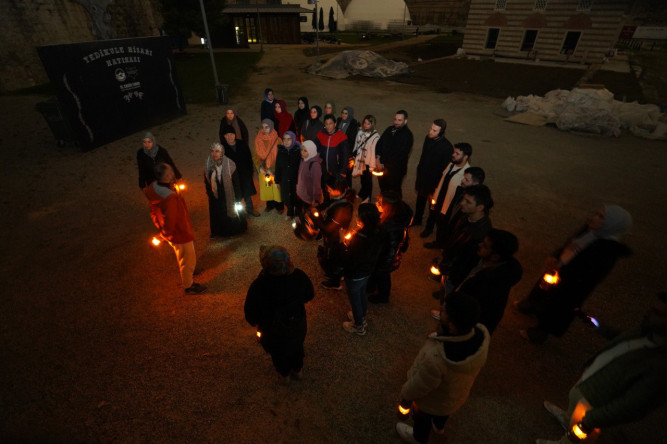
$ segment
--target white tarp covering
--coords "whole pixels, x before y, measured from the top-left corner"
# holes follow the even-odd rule
[[[323,76],[338,79],[343,79],[353,75],[360,75],[371,77],[383,78],[401,74],[405,74],[409,73],[408,65],[404,63],[389,60],[372,51],[349,50],[342,52],[320,66],[313,65],[308,70],[309,73],[317,74]]]
[[[543,97],[531,95],[514,98],[508,97],[501,106],[509,112],[520,112],[529,111],[544,118],[546,122],[554,124],[561,130],[574,130],[614,136],[620,135],[622,129],[628,129],[635,135],[648,138],[665,138],[665,123],[660,122],[661,115],[659,107],[655,105],[641,105],[636,102],[628,103],[618,101],[613,99],[613,93],[605,89],[584,89],[576,88],[571,91],[563,90],[552,90]]]

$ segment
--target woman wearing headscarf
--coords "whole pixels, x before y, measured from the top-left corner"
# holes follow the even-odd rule
[[[306,140],[310,140],[314,142],[317,138],[317,134],[325,128],[321,120],[322,114],[322,110],[319,106],[315,105],[310,108],[309,114],[309,118],[304,124],[302,128],[302,132],[301,136],[302,142]]]
[[[379,133],[375,130],[376,118],[372,115],[366,115],[363,120],[354,140],[354,147],[352,153],[354,160],[354,166],[352,170],[352,177],[360,177],[361,187],[358,196],[363,203],[368,202],[372,195],[372,173],[376,167],[376,160],[375,147],[380,137]]]
[[[235,204],[240,201],[241,191],[239,179],[235,163],[224,155],[224,148],[220,143],[216,142],[211,145],[210,152],[205,164],[205,184],[209,205],[209,214],[211,237],[228,236],[240,233],[247,229],[246,215]]]
[[[278,121],[277,127],[278,135],[282,138],[286,131],[296,131],[294,120],[291,114],[287,111],[286,104],[283,100],[275,100],[274,103],[274,121]]]
[[[321,165],[322,159],[318,154],[316,146],[314,142],[306,140],[301,147],[301,155],[302,161],[299,166],[296,194],[301,201],[301,206],[315,206],[322,202],[322,194],[321,183],[322,169]]]
[[[264,99],[261,104],[260,113],[260,122],[267,118],[273,121],[276,127],[277,123],[274,119],[274,111],[275,113],[274,104],[274,91],[270,88],[266,88],[264,92]]]
[[[356,135],[359,128],[359,123],[354,117],[354,110],[351,106],[347,106],[342,109],[341,116],[337,119],[336,126],[340,130],[347,136],[348,140],[353,140]]]
[[[301,380],[303,376],[304,343],[307,331],[307,319],[304,305],[314,298],[314,289],[310,278],[300,268],[295,268],[289,254],[283,246],[260,246],[260,262],[263,269],[249,288],[244,307],[245,317],[248,323],[257,328],[259,341],[265,351],[270,354],[275,368],[281,376],[281,383],[288,384],[291,378]]]
[[[631,228],[632,216],[620,206],[607,204],[595,209],[582,229],[562,247],[546,260],[545,274],[540,278],[527,298],[515,303],[515,307],[523,313],[536,315],[538,322],[536,326],[520,332],[521,334],[535,344],[544,343],[549,335],[562,336],[568,328],[576,313],[595,288],[609,273],[618,259],[632,254],[630,249],[619,240]]]
[[[180,172],[175,165],[167,150],[159,145],[151,132],[145,132],[142,137],[142,147],[137,152],[137,160],[139,175],[139,187],[142,189],[149,185],[156,180],[154,170],[157,165],[161,163],[167,164],[171,166],[175,175],[176,180],[180,180],[182,176]]]
[[[296,189],[298,177],[299,167],[301,160],[300,145],[296,140],[296,135],[292,131],[288,131],[283,135],[282,142],[284,143],[278,145],[278,152],[276,160],[275,179],[276,183],[280,188],[281,194],[281,198],[287,209],[286,220],[289,220],[296,216],[296,212],[298,209],[298,199],[296,193]]]
[[[231,127],[234,131],[237,140],[241,140],[247,144],[249,143],[249,136],[247,127],[238,115],[233,107],[229,106],[226,108],[225,115],[221,120],[219,130],[219,135],[220,143],[224,144],[223,131],[226,127]]]
[[[330,114],[335,116],[335,103],[332,101],[326,101],[325,104],[323,112],[324,116]]]
[[[236,138],[236,134],[232,126],[226,126],[222,132],[223,141],[222,142],[225,152],[225,156],[232,160],[236,165],[241,188],[241,195],[236,198],[243,197],[245,204],[245,209],[246,215],[251,215],[258,218],[261,214],[255,210],[253,205],[252,196],[257,194],[253,178],[255,168],[252,155],[249,147],[245,141]]]
[[[300,140],[302,128],[305,123],[309,118],[309,105],[307,97],[299,97],[298,102],[298,107],[294,114],[294,118],[296,129],[297,138]]]
[[[260,199],[266,202],[265,213],[275,209],[281,214],[284,210],[284,206],[281,199],[280,190],[275,182],[275,165],[278,147],[280,140],[271,119],[264,119],[262,122],[262,127],[258,132],[255,138],[254,146],[255,150],[255,164],[258,170],[260,193]]]

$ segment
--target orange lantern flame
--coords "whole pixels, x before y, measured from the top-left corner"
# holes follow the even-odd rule
[[[384,172],[383,171],[379,171],[375,170],[371,173],[375,176],[383,176],[384,174]]]
[[[431,205],[435,205],[436,203],[436,199],[432,198],[434,199],[431,199]]]
[[[257,330],[256,335],[258,339],[260,339],[262,335],[261,331]]]
[[[553,274],[547,273],[545,273],[543,277],[543,281],[547,284],[552,285],[556,285],[560,281],[560,277],[556,271],[554,271]]]
[[[346,240],[350,240],[352,236],[352,233],[350,232],[348,233],[344,236],[345,241]]]
[[[152,244],[157,247],[158,246],[161,244],[161,240],[156,237],[153,237],[151,241]]]
[[[585,440],[588,436],[588,434],[581,429],[579,424],[576,424],[572,426],[572,431],[575,436],[581,440]]]
[[[399,404],[398,408],[399,412],[403,415],[408,415],[410,412],[410,408],[408,407],[406,408]]]
[[[181,183],[182,184],[178,184],[177,187],[178,189],[182,191],[183,190],[186,188],[185,184]]]
[[[319,213],[318,211],[314,211],[313,216],[315,217],[319,217]]]
[[[431,274],[435,276],[439,276],[441,275],[441,271],[439,269],[436,265],[432,265],[430,269]]]

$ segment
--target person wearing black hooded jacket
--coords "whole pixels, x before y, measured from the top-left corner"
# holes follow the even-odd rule
[[[378,196],[376,204],[381,214],[380,219],[380,227],[384,234],[384,239],[378,263],[369,281],[367,290],[370,295],[367,300],[372,303],[388,303],[391,290],[391,272],[399,268],[403,253],[407,250],[409,243],[409,228],[412,222],[413,213],[411,208],[404,202],[396,191],[388,191]]]
[[[306,122],[309,118],[310,109],[308,99],[308,98],[304,96],[298,98],[298,109],[294,112],[293,117],[295,123],[296,129],[296,134],[299,139],[295,141],[300,142],[301,133]]]

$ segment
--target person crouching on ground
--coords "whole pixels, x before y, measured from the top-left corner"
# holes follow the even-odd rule
[[[401,400],[400,405],[404,408],[411,408],[414,428],[403,422],[396,423],[396,430],[403,441],[411,443],[427,443],[432,428],[436,433],[444,434],[445,421],[466,402],[473,384],[480,370],[486,362],[490,336],[487,330],[482,324],[478,324],[479,306],[476,300],[462,293],[455,293],[448,298],[441,314],[438,330],[430,334],[408,372],[408,378],[401,390]]]
[[[244,307],[245,317],[248,323],[257,328],[260,343],[266,352],[270,354],[274,365],[286,385],[292,377],[300,381],[303,375],[304,343],[307,330],[307,320],[304,304],[313,299],[314,289],[311,280],[301,269],[295,268],[288,252],[282,246],[260,246],[260,262],[263,269],[249,288]]]
[[[155,171],[156,180],[143,190],[150,204],[151,219],[160,232],[162,238],[168,242],[174,250],[178,262],[182,282],[186,294],[198,294],[205,291],[206,287],[193,281],[193,275],[196,264],[196,255],[193,242],[194,235],[189,214],[185,201],[174,185],[175,174],[171,166],[165,163],[161,163],[156,166]]]
[[[382,236],[379,226],[380,215],[378,209],[372,204],[366,203],[360,205],[358,209],[357,226],[357,231],[351,234],[349,241],[346,237],[346,249],[343,255],[343,274],[347,293],[352,310],[348,314],[349,321],[343,323],[343,327],[347,332],[366,335],[366,315],[368,304],[366,289],[369,278],[377,263],[382,245]]]

